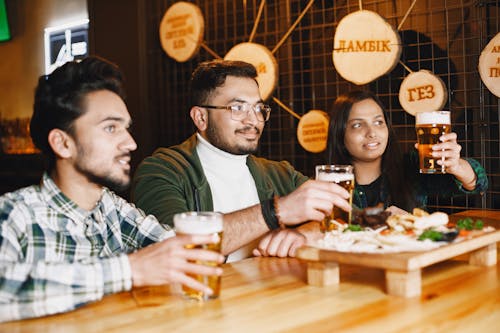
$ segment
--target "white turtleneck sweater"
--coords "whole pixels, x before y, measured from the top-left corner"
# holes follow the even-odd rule
[[[198,133],[197,135],[198,141],[196,149],[205,175],[210,186],[213,202],[214,211],[227,213],[243,209],[254,205],[260,202],[259,200],[255,182],[246,164],[247,155],[236,155],[228,153],[217,148],[211,144]],[[227,259],[227,262],[240,260],[248,257],[252,255],[252,250],[258,245],[258,240],[249,244],[230,254]]]

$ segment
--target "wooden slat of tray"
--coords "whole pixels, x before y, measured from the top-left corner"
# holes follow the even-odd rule
[[[312,261],[333,262],[393,270],[408,271],[422,268],[451,258],[459,255],[468,253],[475,250],[500,241],[500,230],[496,230],[491,232],[455,243],[449,244],[429,251],[379,254],[361,253],[349,253],[323,249],[308,246],[298,249],[297,253],[297,257],[304,260]]]

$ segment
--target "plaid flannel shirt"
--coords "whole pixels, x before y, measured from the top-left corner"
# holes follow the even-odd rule
[[[92,211],[83,210],[62,193],[49,176],[44,174],[41,185],[36,185],[24,188],[0,197],[0,321],[19,319],[46,315],[71,310],[83,304],[101,299],[104,295],[131,289],[132,284],[130,267],[127,254],[152,243],[160,241],[174,235],[173,230],[158,223],[157,219],[151,215],[147,216],[140,210],[104,187],[100,200]]]

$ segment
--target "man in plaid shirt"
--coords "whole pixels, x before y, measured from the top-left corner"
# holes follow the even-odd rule
[[[216,241],[217,236],[176,236],[173,230],[158,223],[156,218],[143,212],[109,190],[123,190],[129,185],[130,153],[138,147],[129,132],[131,120],[123,99],[122,75],[116,66],[98,58],[87,58],[80,62],[70,62],[57,69],[50,75],[40,77],[35,96],[34,111],[30,128],[33,141],[47,159],[47,169],[40,184],[24,188],[0,197],[0,321],[41,316],[71,310],[83,304],[101,299],[104,295],[128,290],[137,286],[181,283],[210,294],[211,290],[186,274],[221,275],[221,268],[194,264],[188,261],[198,260],[223,262],[223,256],[212,251],[184,249],[185,244],[203,244]]]

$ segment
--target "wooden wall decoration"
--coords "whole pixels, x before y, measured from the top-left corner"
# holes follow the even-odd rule
[[[447,90],[443,81],[431,72],[427,70],[422,70],[410,73],[403,81],[401,84],[399,92],[399,101],[404,110],[413,115],[420,111],[438,111],[445,106],[447,99]]]
[[[199,7],[191,3],[182,1],[176,3],[169,8],[165,13],[160,24],[159,31],[160,40],[163,50],[172,58],[179,62],[185,62],[191,59],[198,52],[203,39],[204,29],[204,19]]]
[[[491,40],[486,46],[483,50],[480,56],[478,69],[483,82],[490,91],[496,96],[500,98],[500,31]]]
[[[252,64],[256,69],[258,74],[257,79],[262,100],[267,100],[272,94],[276,87],[278,80],[278,64],[274,56],[269,49],[262,45],[255,43],[246,42],[235,45],[225,56],[224,59],[229,60],[235,60],[244,61]]]
[[[327,113],[321,110],[311,110],[300,118],[297,130],[297,137],[300,144],[306,151],[314,153],[319,153],[324,151],[327,146],[329,122],[329,117]]]
[[[339,23],[335,32],[334,41],[334,46],[332,54],[334,66],[336,70],[344,79],[358,85],[366,84],[388,73],[397,65],[402,49],[400,38],[396,30],[383,18],[378,14],[374,12],[366,10],[361,10],[346,15]]]

